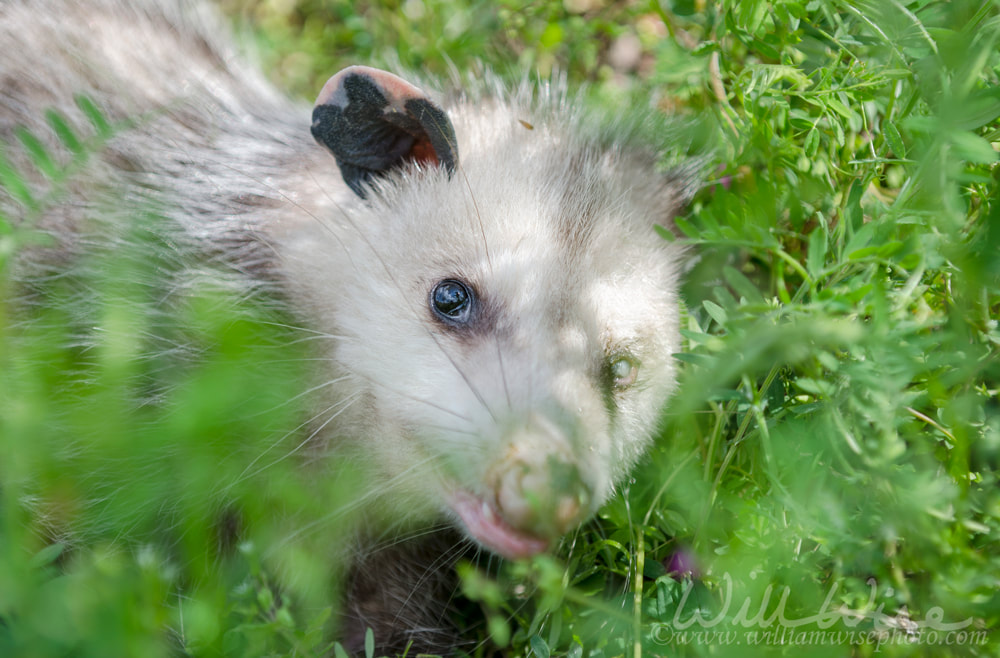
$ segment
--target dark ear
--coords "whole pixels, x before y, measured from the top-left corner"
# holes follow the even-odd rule
[[[418,88],[390,73],[369,67],[353,66],[341,71],[328,80],[318,97],[313,111],[311,131],[315,139],[333,153],[345,181],[358,196],[365,197],[365,183],[376,176],[408,162],[443,165],[451,175],[457,165],[457,148],[453,126],[444,111],[428,99]]]

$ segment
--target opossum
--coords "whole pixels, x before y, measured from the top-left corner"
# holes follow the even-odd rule
[[[628,131],[591,117],[559,84],[472,84],[473,91],[433,92],[380,69],[352,65],[331,77],[310,109],[288,99],[235,54],[219,16],[196,0],[8,0],[0,6],[0,139],[11,145],[16,125],[59,145],[44,117],[52,108],[82,135],[91,128],[73,97],[83,93],[111,122],[131,121],[94,155],[62,202],[46,209],[37,223],[55,245],[25,252],[16,269],[22,281],[70,263],[98,240],[118,240],[130,218],[153,203],[172,223],[165,244],[239,281],[249,293],[275,300],[318,337],[316,381],[302,382],[315,410],[336,409],[307,430],[312,444],[350,452],[376,475],[366,498],[386,525],[439,529],[412,546],[359,549],[339,637],[355,651],[370,626],[381,650],[450,652],[459,642],[442,618],[453,585],[448,575],[428,577],[450,544],[462,540],[505,558],[523,558],[549,550],[559,537],[594,514],[641,455],[658,426],[661,409],[675,387],[681,250],[654,230],[668,224],[696,187],[691,169],[657,170],[657,153]],[[0,209],[14,219],[28,214],[9,193],[0,191]],[[92,208],[118,208],[99,228],[82,221]],[[7,156],[25,172],[32,167],[10,147]]]

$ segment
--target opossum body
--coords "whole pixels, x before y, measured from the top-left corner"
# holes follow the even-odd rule
[[[178,0],[7,0],[0,9],[0,134],[8,143],[17,124],[44,136],[44,110],[54,108],[81,127],[87,123],[71,99],[82,92],[112,119],[143,118],[104,147],[73,199],[41,218],[68,258],[88,245],[79,222],[102,190],[124,204],[157,201],[177,227],[172,242],[238,270],[246,285],[284,301],[304,326],[324,337],[314,407],[339,411],[321,424],[312,441],[356,451],[380,477],[371,485],[381,516],[413,528],[444,521],[481,547],[510,559],[534,555],[592,514],[643,452],[676,378],[671,354],[678,350],[677,250],[654,233],[655,224],[666,224],[691,190],[686,177],[656,173],[653,154],[597,130],[565,94],[543,87],[434,98],[391,73],[355,66],[334,75],[321,92],[312,114],[286,99],[232,55],[211,12],[200,4]],[[432,581],[421,595],[392,596],[388,590],[424,580],[422,569],[436,562],[446,533],[413,551],[393,547],[360,559],[347,604],[352,620],[341,636],[356,648],[368,625],[383,649],[447,651],[455,642],[432,601],[449,599],[447,579]],[[0,196],[0,209],[17,217],[15,201]]]

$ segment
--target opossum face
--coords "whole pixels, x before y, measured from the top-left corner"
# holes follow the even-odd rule
[[[419,92],[389,74],[354,67],[333,78],[319,99],[313,133],[334,152],[348,185],[367,200],[342,209],[327,257],[351,264],[339,267],[323,320],[339,337],[332,357],[338,372],[364,393],[356,428],[396,499],[413,510],[430,509],[453,518],[475,541],[506,557],[532,555],[594,512],[643,450],[674,381],[672,354],[677,350],[676,253],[654,233],[654,223],[667,221],[677,198],[646,164],[614,150],[604,151],[544,128],[530,129],[499,110],[456,113],[457,132],[441,110],[415,101]],[[368,187],[368,181],[402,165],[386,184]],[[374,123],[359,127],[357,116]]]

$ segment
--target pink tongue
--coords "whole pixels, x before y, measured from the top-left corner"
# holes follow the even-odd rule
[[[450,500],[450,506],[459,516],[471,536],[485,547],[503,557],[510,559],[524,558],[546,551],[549,542],[517,530],[502,520],[492,507],[483,501],[465,492],[459,491],[453,493]]]

